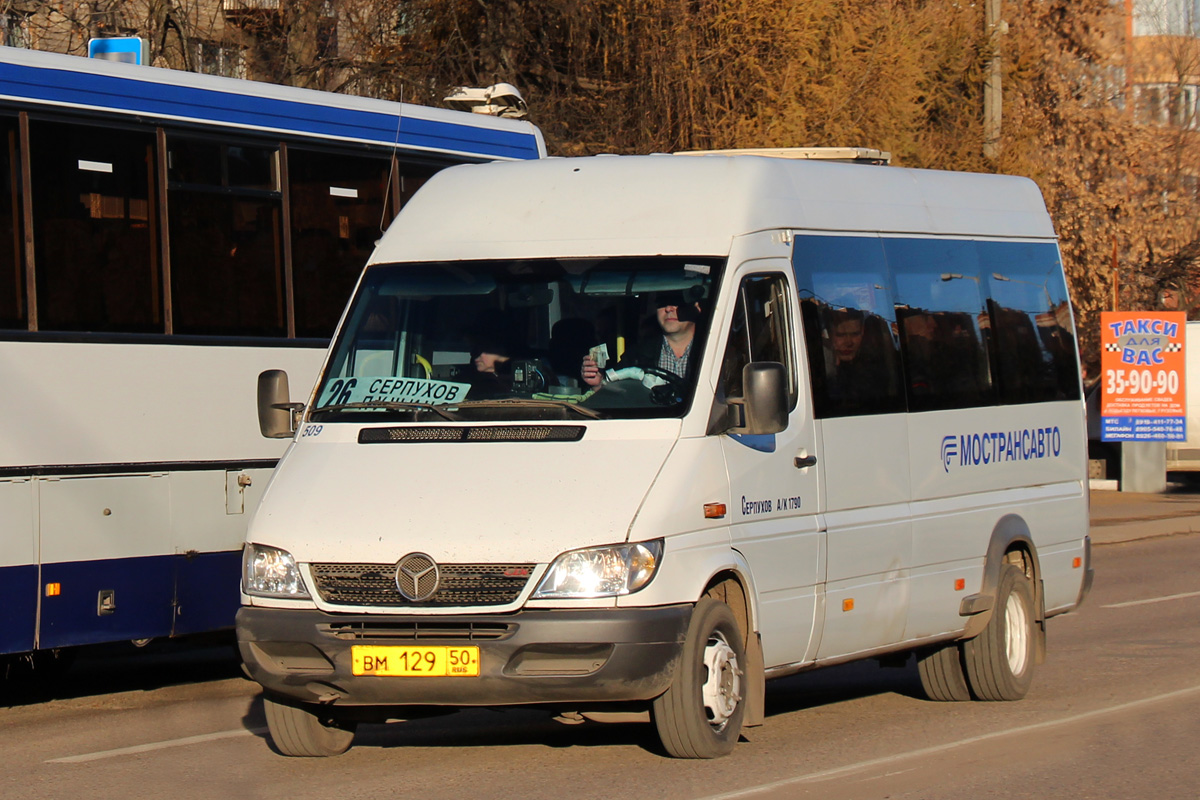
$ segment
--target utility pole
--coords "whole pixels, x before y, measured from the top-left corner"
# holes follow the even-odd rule
[[[983,152],[985,157],[992,160],[996,159],[1000,150],[1002,102],[1001,73],[1001,52],[1000,43],[1002,34],[1006,31],[1007,25],[1001,20],[1001,0],[985,0],[985,31],[987,35],[990,54],[987,74],[984,85],[984,135]]]

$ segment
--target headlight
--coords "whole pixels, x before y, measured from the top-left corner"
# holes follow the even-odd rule
[[[246,544],[243,554],[242,587],[247,595],[289,598],[310,598],[297,565],[292,555],[281,549],[264,545]]]
[[[592,548],[564,553],[557,558],[530,599],[569,598],[592,598],[625,595],[638,591],[649,583],[654,575],[662,554],[662,539],[648,542]]]

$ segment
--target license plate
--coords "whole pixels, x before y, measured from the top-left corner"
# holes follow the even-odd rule
[[[358,676],[416,677],[474,677],[479,675],[479,648],[475,646],[352,646],[352,674]]]

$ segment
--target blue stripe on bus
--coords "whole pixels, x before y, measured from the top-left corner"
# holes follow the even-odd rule
[[[0,567],[0,607],[3,611],[4,624],[0,628],[0,653],[26,652],[33,649],[38,587],[38,574],[36,565],[22,565],[16,566]]]
[[[138,113],[274,129],[339,139],[344,138],[372,141],[382,144],[476,153],[493,157],[522,159],[539,157],[535,136],[529,134],[403,116],[398,134],[395,115],[233,93],[74,71],[29,67],[0,61],[0,92],[29,99]]]
[[[43,597],[38,647],[42,649],[176,635],[232,627],[239,602],[240,551],[214,553],[156,556],[47,564],[42,567],[42,584],[58,583],[58,595]],[[113,591],[116,609],[110,614],[99,614],[100,592]],[[34,586],[30,597],[35,597],[39,587]]]
[[[146,557],[46,564],[42,568],[42,584],[59,584],[56,596],[43,596],[38,645],[41,649],[166,636],[171,632],[173,588],[173,556],[152,556]],[[110,590],[114,593],[115,612],[101,616],[98,609],[100,592]]]
[[[241,550],[232,552],[204,553],[189,556],[180,556],[176,566],[176,613],[173,635],[204,632],[232,626],[240,603]]]

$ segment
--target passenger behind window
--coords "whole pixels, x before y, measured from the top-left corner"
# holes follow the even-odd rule
[[[934,387],[938,382],[934,374],[935,365],[934,354],[934,339],[936,335],[937,324],[932,314],[922,309],[898,309],[898,314],[904,350],[906,373],[908,377],[910,399],[928,398],[934,391]],[[913,403],[914,410],[921,403]]]
[[[839,415],[900,410],[893,407],[896,393],[893,358],[889,358],[889,353],[894,353],[894,346],[886,320],[877,315],[855,308],[846,307],[829,311],[829,325],[832,365],[827,382],[828,399],[832,413]]]
[[[975,318],[971,314],[963,312],[945,312],[941,324],[948,334],[944,342],[946,349],[942,363],[949,367],[944,370],[944,385],[950,396],[958,398],[959,405],[966,407],[992,402],[992,384],[986,344],[977,331]]]
[[[556,322],[551,331],[548,358],[551,367],[560,380],[568,387],[575,382],[580,363],[590,349],[598,340],[595,326],[588,320],[581,318],[563,318]]]
[[[1072,331],[1071,311],[1068,302],[1064,300],[1053,306],[1049,315],[1039,315],[1037,320],[1038,330],[1045,352],[1050,360],[1050,369],[1052,377],[1048,399],[1077,399],[1079,395],[1079,375],[1076,363],[1077,347]]]
[[[995,345],[998,353],[1004,354],[998,361],[998,375],[1003,401],[1011,403],[1036,402],[1045,399],[1043,389],[1050,381],[1049,366],[1044,359],[1041,338],[1028,314],[1019,309],[1003,307],[993,302],[992,313],[996,321]]]
[[[661,292],[656,301],[656,319],[661,336],[645,336],[619,361],[618,368],[633,366],[662,370],[684,379],[688,376],[691,364],[692,346],[697,321],[701,314],[700,302],[686,302],[682,292]],[[602,381],[602,369],[590,354],[583,358],[580,373],[583,383],[591,387],[598,387]]]
[[[959,408],[988,404],[994,401],[985,340],[977,329],[973,316],[964,312],[929,312],[922,309],[901,311],[900,318],[909,387],[909,411],[921,411],[944,408]]]
[[[475,345],[472,351],[472,369],[465,372],[459,379],[471,384],[467,399],[486,399],[513,395],[513,379],[512,360],[515,350],[508,335],[503,331],[488,331],[475,335]]]

